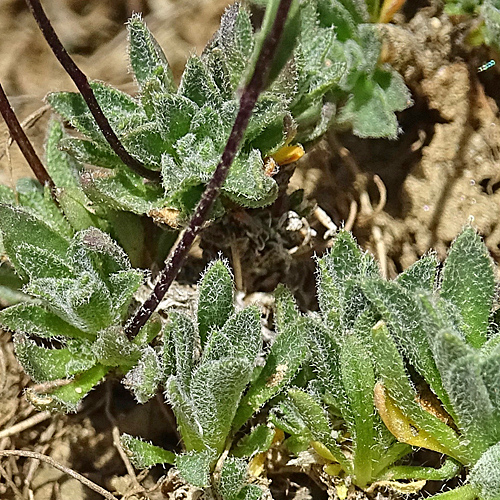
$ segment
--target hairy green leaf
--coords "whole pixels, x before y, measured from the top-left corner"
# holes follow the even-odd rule
[[[151,346],[146,346],[141,352],[139,360],[136,366],[127,372],[123,382],[126,387],[133,393],[137,401],[142,404],[145,403],[157,393],[162,373],[160,360],[155,350]]]
[[[158,81],[163,89],[167,91],[175,91],[175,86],[172,73],[167,60],[160,46],[142,20],[139,14],[134,14],[127,24],[129,36],[129,53],[130,63],[135,77],[139,85],[143,87],[145,83],[153,79]]]
[[[199,338],[195,323],[191,318],[181,313],[173,311],[170,315],[171,326],[169,327],[169,331],[172,338],[175,351],[175,360],[176,366],[175,373],[179,384],[179,388],[185,395],[189,394],[192,374],[195,358],[195,351]]]
[[[216,488],[224,500],[232,500],[238,498],[238,495],[245,483],[247,472],[247,464],[244,459],[233,457],[228,457],[224,462],[220,474],[220,478]]]
[[[0,204],[0,231],[2,232],[4,248],[10,260],[18,273],[24,278],[29,276],[46,277],[51,276],[58,277],[72,275],[72,271],[66,262],[66,254],[69,248],[69,239],[54,231],[44,222],[27,213],[23,209],[8,205]]]
[[[197,318],[199,331],[202,347],[204,347],[209,333],[213,327],[222,328],[234,310],[233,303],[233,281],[231,273],[227,265],[224,261],[218,260],[210,264],[203,276],[198,287],[199,299],[198,297]]]
[[[195,371],[191,383],[191,396],[196,413],[197,419],[203,431],[203,440],[206,445],[221,452],[229,432],[244,389],[249,382],[253,366],[244,358],[227,359],[206,362]]]
[[[396,282],[408,291],[415,292],[422,289],[433,292],[436,280],[438,262],[435,254],[431,254],[421,258],[397,277]]]
[[[4,309],[0,313],[0,325],[4,328],[17,332],[33,335],[44,338],[58,337],[63,338],[86,339],[94,340],[94,336],[82,331],[68,323],[52,312],[38,304],[23,303]]]
[[[128,434],[122,434],[120,437],[120,441],[121,445],[134,466],[139,469],[145,469],[157,464],[174,464],[176,459],[175,454],[160,447],[150,444],[139,438],[136,438]]]
[[[42,394],[36,392],[32,389],[26,390],[26,396],[28,400],[33,406],[41,411],[47,410],[57,412],[63,411],[66,412],[77,412],[80,401],[105,377],[110,368],[97,364],[88,370],[78,375],[69,383],[59,387],[49,393]]]
[[[487,340],[488,319],[491,311],[495,286],[495,278],[492,260],[486,247],[473,228],[468,227],[458,236],[452,246],[444,267],[442,283],[440,289],[441,296],[447,299],[457,307],[462,316],[464,333],[468,342],[475,347],[479,347]]]
[[[487,450],[485,452],[473,467],[468,478],[471,486],[477,491],[481,500],[500,500],[500,443],[496,443]]]
[[[257,453],[267,451],[271,445],[275,435],[275,430],[266,425],[260,424],[250,431],[250,433],[243,436],[236,444],[231,453],[236,457],[250,457]]]
[[[88,347],[85,347],[85,341],[77,341],[79,346],[78,350],[62,347],[64,348],[53,349],[39,346],[24,335],[19,334],[14,336],[14,341],[16,356],[26,372],[34,381],[40,383],[60,379],[67,378],[84,371],[92,367],[96,364],[96,357]]]
[[[178,456],[176,458],[175,464],[181,475],[188,483],[194,486],[202,488],[210,485],[210,476],[209,478],[210,467],[213,461],[217,457],[216,452],[212,449],[204,449],[206,450],[189,452]]]
[[[254,365],[258,354],[262,346],[262,341],[260,317],[260,312],[258,308],[254,306],[246,308],[232,315],[227,321],[221,329],[215,328],[211,330],[210,336],[204,350],[202,363],[225,358],[242,358],[247,359],[250,364]]]
[[[303,333],[303,326],[299,320],[285,325],[276,338],[266,358],[266,362],[257,379],[253,381],[243,398],[234,421],[234,429],[238,430],[252,415],[256,411],[270,399],[279,393],[293,378],[307,356],[306,340]]]

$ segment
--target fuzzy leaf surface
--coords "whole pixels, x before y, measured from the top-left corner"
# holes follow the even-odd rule
[[[475,347],[480,347],[487,339],[488,321],[492,306],[493,298],[495,291],[495,278],[493,264],[487,248],[473,228],[468,227],[459,235],[453,244],[444,266],[442,283],[440,289],[441,296],[447,299],[457,307],[462,316],[464,333],[468,342]]]
[[[36,276],[63,276],[72,274],[72,270],[66,263],[66,256],[69,246],[69,240],[52,230],[48,225],[19,208],[4,204],[0,204],[0,227],[5,250],[17,272],[23,277]]]
[[[142,351],[138,362],[136,366],[127,372],[123,382],[126,387],[133,393],[137,401],[142,404],[147,402],[156,394],[161,378],[162,373],[160,360],[154,349],[147,345]]]
[[[210,484],[210,476],[209,478],[210,467],[213,461],[217,457],[216,452],[212,449],[206,449],[202,451],[190,452],[181,455],[177,455],[175,464],[181,475],[189,484],[201,488],[208,487]]]
[[[250,364],[254,365],[257,356],[262,346],[261,324],[260,319],[260,312],[258,308],[254,306],[250,306],[232,315],[220,329],[212,329],[209,339],[204,351],[203,356],[202,363],[225,358],[242,358],[247,359]]]
[[[258,377],[251,385],[243,397],[234,422],[234,430],[239,429],[252,415],[256,411],[270,399],[280,392],[293,378],[307,356],[307,348],[302,326],[298,320],[283,327],[276,338],[267,356],[266,362]]]
[[[96,365],[84,372],[77,375],[70,383],[55,389],[49,394],[40,394],[30,389],[26,394],[28,401],[34,406],[41,411],[47,410],[55,412],[77,412],[80,401],[108,374],[109,368],[99,364]]]
[[[250,457],[257,453],[267,451],[271,445],[274,438],[275,432],[274,430],[266,425],[260,424],[253,429],[250,433],[245,435],[239,440],[234,448],[233,447],[232,454],[236,457]]]
[[[163,89],[171,91],[175,90],[175,86],[172,73],[167,60],[160,46],[138,14],[134,14],[127,23],[129,39],[129,55],[130,63],[135,77],[140,87],[143,87],[145,83],[153,79],[158,81]]]
[[[89,369],[96,364],[96,358],[88,346],[85,347],[84,342],[78,340],[78,350],[65,347],[56,349],[47,348],[39,346],[33,341],[22,335],[15,335],[14,342],[16,355],[24,370],[35,382],[39,383],[67,378],[74,375]]]
[[[233,303],[233,281],[231,273],[227,266],[223,261],[217,260],[210,265],[205,272],[198,288],[199,297],[198,301],[197,314],[198,326],[202,347],[204,347],[209,333],[213,327],[222,328],[233,312],[234,308]]]
[[[197,419],[203,431],[203,440],[206,445],[222,452],[225,440],[228,435],[243,392],[250,379],[253,367],[247,359],[241,358],[227,359],[206,362],[196,370],[191,381],[191,396]]]
[[[141,439],[132,436],[128,434],[122,434],[120,437],[120,442],[124,450],[134,466],[139,469],[145,469],[158,464],[174,464],[176,459],[175,454],[158,446],[155,446]]]
[[[378,310],[391,329],[397,339],[398,345],[416,369],[424,378],[434,392],[447,407],[448,404],[448,396],[442,385],[441,375],[437,369],[435,360],[429,344],[429,337],[435,326],[429,320],[428,315],[416,297],[397,283],[385,281],[381,280],[367,280],[363,282],[363,290]]]
[[[4,328],[8,329],[14,332],[20,332],[44,338],[56,337],[82,339],[94,339],[93,335],[89,335],[68,323],[55,314],[40,305],[28,303],[21,303],[0,311],[0,325]]]

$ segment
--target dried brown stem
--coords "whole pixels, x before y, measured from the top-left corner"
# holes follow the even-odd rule
[[[158,172],[150,170],[143,165],[140,161],[130,155],[124,147],[113,130],[108,120],[104,114],[98,102],[86,76],[79,68],[63,46],[38,0],[25,0],[46,40],[56,57],[77,87],[88,106],[90,111],[108,143],[121,160],[126,165],[133,171],[142,177],[155,181],[160,181],[160,176]]]
[[[227,176],[231,165],[236,155],[254,107],[259,95],[264,89],[279,41],[284,28],[292,0],[281,0],[272,27],[265,40],[255,66],[254,73],[243,91],[240,100],[240,107],[221,159],[196,208],[193,216],[180,241],[171,254],[159,277],[151,295],[142,305],[126,327],[127,336],[132,339],[145,324],[157,307],[177,275],[196,237],[200,232]]]
[[[69,475],[105,498],[109,500],[119,500],[108,491],[70,468],[63,465],[51,458],[52,457],[35,452],[22,450],[0,450],[0,456],[6,456],[4,457],[12,456],[30,458],[40,460]]]
[[[43,412],[37,413],[29,418],[10,427],[1,431],[0,432],[0,439],[12,436],[22,432],[50,418],[51,414],[48,410]]]
[[[0,111],[8,127],[10,135],[16,142],[29,165],[41,185],[48,185],[55,200],[55,185],[49,174],[45,168],[24,131],[11,105],[0,83]]]

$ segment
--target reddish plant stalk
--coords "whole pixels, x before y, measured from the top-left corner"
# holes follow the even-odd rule
[[[137,174],[152,181],[160,182],[160,173],[147,169],[140,161],[130,155],[120,141],[103,112],[98,102],[86,76],[79,68],[63,46],[38,0],[26,0],[26,2],[53,53],[76,85],[109,145],[122,161],[126,165]]]
[[[50,189],[53,199],[57,202],[55,191],[56,187],[53,181],[34,149],[30,141],[26,135],[0,83],[0,112],[6,122],[10,135],[16,142],[34,174],[42,186],[47,185]]]
[[[254,72],[243,92],[240,99],[240,107],[221,159],[196,208],[193,216],[181,239],[170,255],[163,270],[160,274],[151,295],[139,308],[126,327],[127,338],[133,338],[145,324],[162,300],[179,271],[196,237],[200,232],[227,176],[231,165],[236,155],[254,107],[259,95],[264,89],[281,35],[283,31],[292,0],[281,0],[272,27],[265,40],[255,66]]]

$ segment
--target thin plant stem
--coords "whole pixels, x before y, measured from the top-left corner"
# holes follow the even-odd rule
[[[67,474],[99,494],[108,500],[119,500],[108,491],[70,468],[63,465],[53,459],[52,457],[36,452],[21,450],[0,450],[0,455],[5,457],[12,456],[30,458],[40,460]]]
[[[200,200],[190,221],[179,242],[169,257],[164,268],[160,274],[151,295],[141,306],[126,326],[126,331],[128,338],[133,338],[145,324],[162,300],[179,271],[196,237],[200,232],[227,176],[231,165],[237,153],[254,107],[259,95],[264,89],[277,47],[283,31],[292,0],[281,0],[272,27],[263,43],[252,77],[244,89],[240,99],[240,107],[221,159]]]
[[[43,411],[32,416],[21,422],[1,431],[0,432],[0,439],[12,436],[24,431],[50,418],[53,415],[48,411]]]
[[[75,84],[80,92],[96,122],[110,146],[122,161],[126,165],[133,171],[140,176],[153,181],[160,181],[160,174],[147,168],[138,160],[131,156],[120,141],[103,112],[98,102],[86,76],[79,68],[63,46],[38,0],[25,0],[46,40],[56,57]]]
[[[0,85],[0,111],[8,127],[10,135],[16,142],[34,174],[42,186],[47,184],[50,189],[53,198],[56,199],[55,194],[55,184],[35,151],[30,141],[24,131],[14,111],[11,106],[2,86]]]

